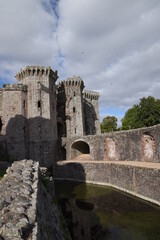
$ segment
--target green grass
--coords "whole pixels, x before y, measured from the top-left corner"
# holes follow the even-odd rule
[[[0,182],[6,172],[5,170],[0,170]]]

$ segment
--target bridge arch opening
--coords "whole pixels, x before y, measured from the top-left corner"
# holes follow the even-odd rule
[[[73,159],[83,155],[85,159],[87,156],[87,159],[90,155],[90,149],[89,145],[85,142],[80,140],[81,141],[76,141],[76,142],[72,144],[71,149],[71,158]]]

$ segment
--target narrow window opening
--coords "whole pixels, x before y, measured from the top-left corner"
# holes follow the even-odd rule
[[[26,101],[24,99],[23,103],[23,107],[25,110],[26,106]]]
[[[25,134],[26,132],[26,127],[24,125],[23,130]]]
[[[2,119],[0,117],[0,133],[2,130],[2,125],[3,127]]]
[[[38,130],[40,133],[41,129],[41,125],[38,126]]]
[[[76,127],[75,129],[75,135],[76,133]]]
[[[41,103],[39,99],[38,104],[38,108],[41,108]]]
[[[75,98],[76,94],[74,91],[74,96]]]
[[[73,107],[73,113],[75,113],[75,107]]]

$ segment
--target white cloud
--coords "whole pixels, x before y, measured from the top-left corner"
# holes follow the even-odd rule
[[[54,11],[48,12],[44,9],[42,4],[40,0],[12,0],[12,2],[9,0],[0,0],[0,23],[0,60],[1,64],[5,61],[13,62],[14,66],[21,64],[22,68],[26,64],[32,64],[36,65],[40,64],[44,64],[46,65],[51,64],[51,59],[53,63],[53,56],[57,54],[58,48],[56,41],[56,18],[53,12]]]
[[[159,99],[160,85],[160,33],[159,29],[160,17],[160,0],[120,0],[59,0],[11,0],[0,0],[1,7],[0,12],[0,78],[9,78],[14,75],[19,68],[25,65],[51,65],[54,70],[58,68],[60,79],[75,75],[79,75],[83,78],[88,89],[99,90],[101,94],[100,101],[100,105],[101,113],[108,113],[109,106],[115,109],[115,113],[124,112],[135,103],[137,103],[141,97],[151,95]],[[56,11],[52,7],[57,5]]]

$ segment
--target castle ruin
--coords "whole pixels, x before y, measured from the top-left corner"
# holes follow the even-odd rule
[[[64,238],[60,226],[60,217],[54,200],[54,180],[57,179],[71,180],[109,186],[141,198],[155,204],[160,205],[160,124],[155,126],[133,130],[113,132],[100,134],[100,129],[98,109],[98,103],[99,93],[84,90],[84,83],[80,77],[69,78],[56,85],[57,73],[48,68],[31,66],[20,71],[16,76],[19,84],[10,84],[3,87],[0,91],[0,160],[8,156],[14,162],[5,175],[0,184],[1,195],[0,202],[0,239],[33,239],[46,240],[50,239],[63,240]],[[0,161],[0,168],[7,168]],[[85,160],[80,158],[85,156]],[[49,167],[53,165],[53,169]],[[89,157],[87,160],[87,153]],[[21,161],[14,161],[22,159]]]
[[[38,160],[42,166],[49,166],[51,165],[60,158],[65,159],[65,153],[61,152],[61,138],[64,137],[68,138],[76,136],[92,135],[100,133],[100,128],[98,104],[99,94],[96,92],[88,91],[84,90],[84,81],[79,77],[75,77],[69,78],[65,81],[61,81],[57,86],[56,81],[58,78],[57,71],[53,71],[50,67],[28,66],[16,74],[16,79],[18,80],[18,84],[6,84],[0,91],[0,129],[1,133],[0,140],[1,152],[6,151],[13,160],[28,159]]]

